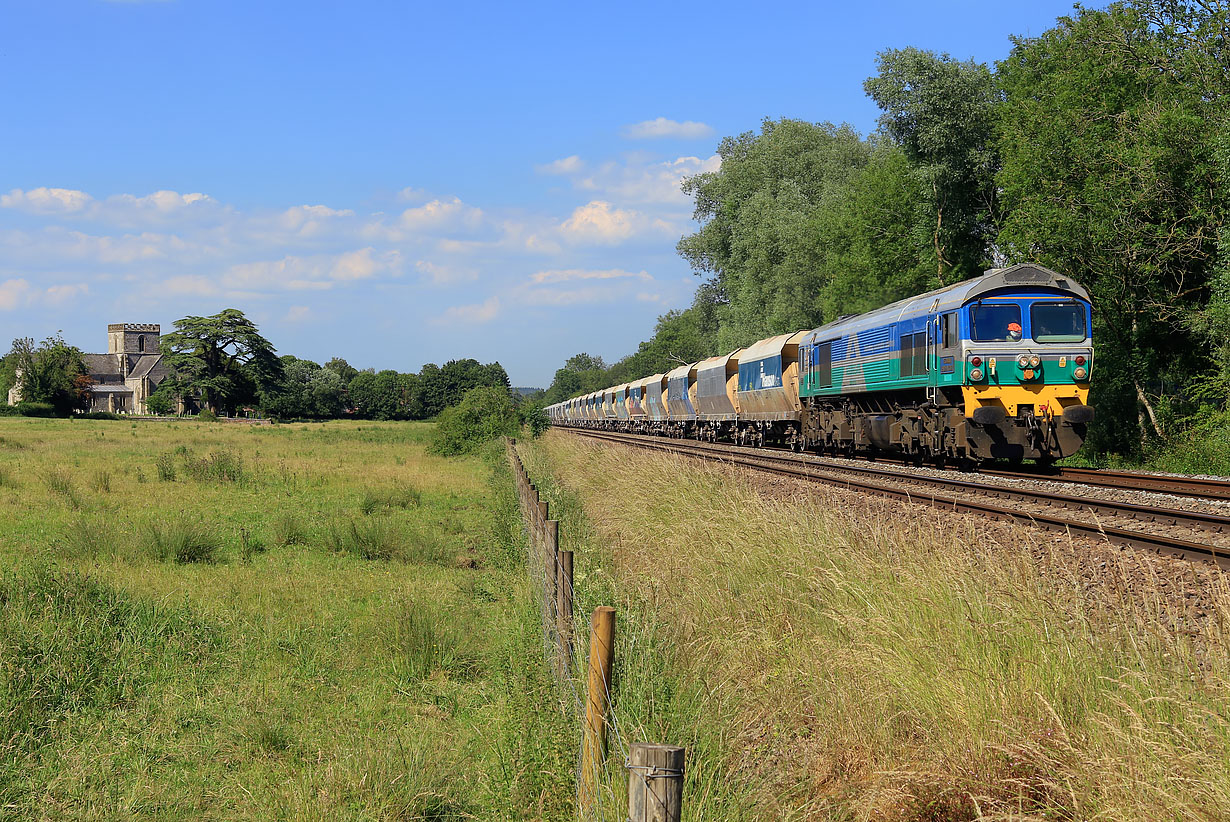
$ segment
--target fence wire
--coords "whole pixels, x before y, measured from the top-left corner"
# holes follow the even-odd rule
[[[556,672],[558,698],[565,713],[571,707],[573,723],[583,725],[588,701],[587,684],[590,661],[587,654],[589,630],[579,630],[584,624],[584,609],[578,607],[580,601],[573,578],[565,578],[561,572],[560,544],[564,541],[558,530],[556,546],[549,545],[549,528],[538,504],[544,496],[541,489],[532,489],[529,475],[514,444],[508,446],[509,459],[515,473],[527,552],[527,567],[537,583],[534,587],[542,618],[542,638],[544,659]],[[588,786],[594,805],[592,818],[600,820],[618,820],[625,815],[609,786],[604,786],[602,776],[608,771],[607,762],[596,762],[593,771],[594,784]],[[609,747],[613,741],[615,761],[627,765],[630,757],[628,738],[616,714],[614,695],[610,689],[611,676],[605,684],[606,710],[602,718]],[[561,656],[563,648],[559,633],[558,586],[562,583],[567,585],[572,612],[563,616],[573,628],[570,638],[571,653]],[[575,774],[579,810],[585,775],[583,773],[584,745],[582,728],[582,741],[577,747]],[[554,554],[548,565],[548,553]],[[569,657],[576,662],[569,665]]]

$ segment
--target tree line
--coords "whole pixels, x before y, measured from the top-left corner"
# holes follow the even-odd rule
[[[1230,231],[1226,223],[1230,169],[1230,12],[1224,0],[1130,0],[1099,9],[1078,8],[1038,37],[1013,39],[1009,57],[993,66],[914,48],[884,50],[864,88],[882,111],[877,132],[864,136],[848,125],[780,119],[720,142],[721,169],[684,180],[700,229],[680,240],[677,250],[702,279],[691,308],[661,316],[652,337],[612,366],[585,353],[572,357],[556,372],[547,403],[648,375],[777,334],[808,328],[1018,262],[1036,261],[1081,281],[1094,297],[1097,368],[1092,394],[1100,415],[1089,440],[1093,449],[1131,454],[1202,426],[1230,423]]]
[[[355,368],[342,358],[334,358],[322,365],[290,355],[278,356],[272,344],[262,336],[256,326],[237,309],[227,309],[214,316],[182,318],[161,340],[161,351],[171,372],[146,402],[151,413],[164,414],[183,405],[216,414],[234,414],[248,408],[280,419],[325,419],[343,417],[380,420],[410,420],[431,418],[456,405],[474,388],[489,388],[508,397],[510,393],[509,377],[498,361],[484,365],[472,359],[451,360],[442,366],[428,362],[417,373]],[[56,335],[37,345],[29,338],[15,340],[9,353],[0,359],[0,401],[20,378],[22,401],[29,408],[61,415],[89,409],[91,381],[83,353]]]

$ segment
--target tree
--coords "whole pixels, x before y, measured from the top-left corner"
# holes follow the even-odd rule
[[[683,190],[695,198],[694,216],[703,226],[680,241],[677,249],[699,275],[712,275],[709,294],[718,298],[708,303],[718,316],[716,344],[723,351],[772,335],[821,324],[820,296],[830,273],[823,267],[812,224],[818,211],[843,197],[852,175],[867,162],[871,149],[849,125],[815,124],[789,119],[764,121],[759,136],[750,132],[723,140],[717,151],[722,160],[721,170],[684,179]]]
[[[349,387],[349,395],[356,414],[367,419],[388,420],[421,417],[415,411],[418,377],[413,374],[401,374],[392,370],[385,370],[378,373],[368,370],[356,374]]]
[[[68,345],[58,334],[48,338],[36,347],[33,338],[21,338],[14,340],[10,354],[5,359],[20,386],[21,402],[49,403],[57,414],[67,414],[75,410],[87,410],[90,404],[90,387],[93,383],[89,377],[82,353],[78,348]]]
[[[994,235],[996,153],[994,144],[998,90],[989,67],[973,61],[959,62],[947,55],[913,48],[885,50],[877,56],[878,74],[865,82],[864,89],[884,111],[880,128],[903,148],[919,186],[919,235],[930,240],[937,287],[980,273]]]
[[[1161,407],[1185,398],[1182,388],[1210,370],[1210,347],[1193,345],[1190,327],[1217,293],[1218,232],[1226,223],[1227,204],[1217,156],[1224,92],[1192,79],[1219,74],[1200,68],[1224,52],[1225,11],[1195,25],[1196,37],[1175,19],[1192,8],[1185,3],[1116,4],[1103,11],[1080,10],[1034,40],[1017,40],[1012,53],[998,68],[1005,99],[1000,114],[1002,170],[998,177],[1006,216],[998,242],[1009,260],[1035,259],[1081,281],[1093,294],[1098,355],[1094,394],[1100,422],[1090,433],[1095,448],[1138,452],[1147,437],[1166,434],[1167,422]]]
[[[345,359],[335,357],[326,362],[324,367],[333,371],[347,384],[360,372],[348,363]]]
[[[175,331],[162,336],[162,351],[174,374],[175,389],[199,397],[202,406],[214,412],[231,411],[243,403],[255,401],[258,392],[272,389],[282,377],[282,365],[273,347],[258,331],[255,325],[236,309],[228,309],[209,317],[189,316],[175,322]]]
[[[282,357],[283,375],[277,386],[262,393],[261,406],[268,413],[283,418],[298,418],[332,419],[340,416],[345,409],[346,385],[335,370],[287,355]]]

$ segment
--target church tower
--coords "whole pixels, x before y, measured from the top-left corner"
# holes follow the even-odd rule
[[[138,355],[159,353],[160,333],[160,324],[121,323],[108,325],[108,354],[125,354]]]

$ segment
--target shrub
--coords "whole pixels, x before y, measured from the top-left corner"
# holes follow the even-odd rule
[[[28,417],[53,417],[57,416],[55,409],[50,403],[40,402],[22,402],[15,406],[19,414]]]
[[[494,387],[481,387],[469,390],[458,405],[445,410],[438,418],[432,449],[437,453],[446,456],[472,453],[485,443],[503,436],[513,436],[518,432],[519,418],[506,389]]]
[[[218,420],[218,415],[213,411],[207,408],[201,410],[198,415],[198,419],[202,421],[215,422]]]
[[[199,521],[183,518],[163,522],[155,521],[148,523],[145,529],[148,547],[154,556],[165,562],[174,562],[179,564],[196,563],[213,563],[220,548],[220,543],[215,531]]]
[[[109,412],[89,412],[85,413],[74,415],[74,419],[91,420],[107,420],[116,421],[125,419],[120,415]]]
[[[20,410],[15,406],[7,405],[0,405],[0,417],[16,416],[20,416],[21,414]]]
[[[536,403],[527,403],[520,408],[520,415],[522,424],[528,431],[531,437],[537,438],[550,427],[550,421],[543,407]]]

